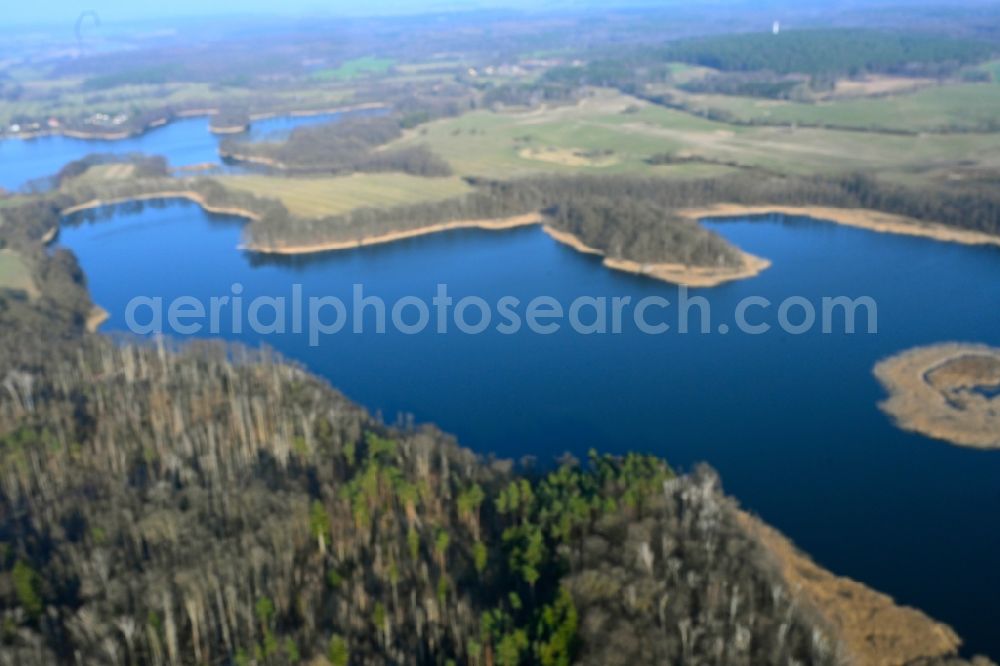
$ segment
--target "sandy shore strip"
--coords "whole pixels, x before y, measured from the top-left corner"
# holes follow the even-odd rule
[[[220,126],[209,125],[209,132],[216,135],[221,135],[240,134],[246,132],[250,129],[251,125],[248,121],[247,123],[239,124],[240,125]]]
[[[251,120],[259,120],[285,116],[290,117],[307,117],[338,113],[346,113],[367,110],[387,109],[390,106],[381,102],[367,102],[358,104],[314,109],[295,110],[288,112],[270,112],[254,114],[250,115]]]
[[[330,251],[348,250],[373,245],[383,244],[426,235],[460,229],[503,230],[540,224],[544,221],[540,213],[534,212],[526,214],[503,218],[471,220],[461,220],[435,224],[408,230],[394,232],[347,241],[334,241],[311,244],[270,246],[254,244],[241,245],[239,249],[264,254],[291,255]]]
[[[951,242],[970,245],[1000,245],[1000,236],[933,223],[867,209],[856,209],[810,206],[803,207],[789,206],[750,206],[730,204],[718,204],[713,206],[677,210],[678,214],[689,219],[720,218],[775,214],[807,217],[877,232],[923,237],[945,242]]]
[[[244,250],[263,254],[286,255],[295,255],[319,252],[349,250],[367,246],[388,243],[415,237],[454,230],[472,228],[490,230],[503,230],[541,224],[545,232],[558,242],[565,244],[580,252],[602,256],[602,252],[581,242],[575,235],[557,230],[544,224],[546,218],[540,213],[534,212],[505,218],[452,221],[352,240],[292,245],[263,245],[250,243],[239,247]],[[692,287],[713,287],[727,282],[753,277],[772,265],[769,261],[743,252],[743,265],[739,267],[704,267],[670,263],[642,264],[632,261],[604,257],[603,263],[607,268],[645,276],[676,284]]]
[[[88,332],[92,333],[96,333],[101,325],[107,321],[110,317],[110,314],[103,308],[94,304],[89,312],[85,322],[85,327]]]
[[[874,374],[885,389],[889,397],[878,405],[901,429],[960,446],[982,449],[1000,449],[1000,399],[980,392],[976,388],[995,386],[998,377],[984,370],[1000,368],[1000,349],[978,344],[944,343],[907,350],[881,361],[874,367]]]
[[[675,284],[697,288],[710,288],[729,282],[754,277],[771,266],[770,261],[741,251],[742,263],[741,267],[716,267],[692,266],[676,263],[666,263],[644,264],[629,260],[606,257],[602,251],[585,245],[578,237],[571,233],[558,230],[546,225],[543,230],[555,240],[581,252],[604,257],[603,263],[607,268],[644,276]]]
[[[59,226],[57,225],[48,230],[40,239],[43,245],[48,245],[52,243],[58,236],[59,232]]]
[[[261,219],[258,214],[248,210],[234,207],[211,206],[199,193],[188,190],[180,191],[166,191],[151,193],[147,193],[108,199],[96,199],[69,207],[61,211],[61,215],[65,216],[81,211],[136,201],[144,201],[160,199],[185,199],[197,204],[208,213],[239,216],[254,221]]]

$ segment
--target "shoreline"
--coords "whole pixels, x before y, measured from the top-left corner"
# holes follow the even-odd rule
[[[576,235],[555,229],[546,224],[542,229],[553,239],[583,253],[596,255],[603,257],[603,265],[610,269],[643,276],[678,285],[694,288],[710,288],[733,281],[746,279],[757,276],[772,265],[769,260],[739,250],[744,264],[739,268],[727,267],[688,266],[680,263],[660,263],[644,264],[631,260],[607,257],[602,251],[585,245]]]
[[[199,205],[204,211],[212,214],[233,215],[257,222],[261,219],[259,215],[249,210],[234,207],[212,206],[200,193],[189,190],[179,190],[140,194],[109,199],[95,199],[68,207],[59,212],[63,217],[87,210],[137,201],[146,201],[160,199],[184,199]]]
[[[97,333],[100,326],[110,319],[110,313],[99,305],[93,305],[85,321],[85,329],[90,333]]]
[[[891,419],[896,427],[956,446],[986,451],[1000,449],[1000,414],[992,404],[1000,400],[977,394],[975,375],[962,375],[961,370],[953,374],[951,384],[935,385],[933,375],[949,369],[948,365],[958,365],[975,357],[1000,364],[1000,349],[981,344],[950,342],[912,348],[880,360],[873,369],[873,373],[885,391],[887,397],[877,405]]]
[[[333,241],[311,244],[275,246],[265,246],[252,243],[238,246],[242,250],[261,254],[284,255],[297,255],[331,251],[349,250],[367,246],[383,244],[452,230],[465,229],[503,230],[543,223],[543,216],[539,213],[529,213],[505,218],[495,218],[476,220],[461,220],[439,223],[409,230],[399,231],[345,241]]]
[[[872,666],[904,666],[922,659],[944,658],[956,656],[962,641],[953,628],[930,617],[919,609],[899,604],[891,597],[851,578],[838,575],[820,566],[807,554],[798,549],[784,534],[745,510],[736,509],[738,526],[764,549],[792,594],[802,603],[812,609],[832,627],[854,663]]]
[[[588,246],[573,234],[555,229],[546,223],[543,213],[534,212],[503,218],[468,219],[437,223],[413,229],[390,232],[356,239],[282,245],[265,245],[252,242],[238,245],[236,249],[266,255],[299,255],[322,252],[347,250],[460,229],[502,230],[539,224],[551,238],[580,252],[601,256],[603,265],[607,268],[693,288],[709,288],[757,276],[772,266],[771,261],[736,248],[743,260],[740,267],[695,266],[676,263],[642,263],[631,260],[608,257],[600,250]],[[773,214],[807,217],[818,220],[883,233],[906,235],[969,245],[992,245],[1000,247],[1000,236],[953,228],[935,223],[924,223],[908,218],[865,209],[849,209],[813,206],[749,206],[730,204],[718,204],[713,206],[677,210],[678,215],[699,222],[704,219]],[[199,193],[189,190],[178,190],[143,194],[109,199],[96,199],[69,207],[60,212],[64,216],[85,210],[135,201],[176,198],[188,200],[199,205],[208,213],[238,216],[253,221],[260,221],[262,216],[247,209],[211,205]]]
[[[706,288],[756,276],[771,266],[771,261],[740,251],[745,263],[741,268],[721,268],[690,266],[670,263],[642,264],[629,260],[605,257],[603,252],[585,245],[575,235],[557,230],[546,224],[544,215],[538,211],[504,218],[470,219],[438,223],[414,229],[393,232],[351,240],[292,245],[270,246],[250,243],[237,245],[237,249],[258,254],[288,256],[355,249],[460,229],[479,229],[495,231],[538,225],[553,239],[580,252],[604,257],[603,264],[607,268],[695,288]],[[95,199],[63,209],[59,214],[66,216],[87,210],[136,201],[163,199],[184,199],[195,203],[209,213],[239,216],[252,221],[260,221],[260,215],[245,209],[210,205],[198,192],[184,190],[159,192],[109,199]],[[45,242],[49,243],[56,237],[58,230],[48,233]]]
[[[991,245],[1000,246],[1000,236],[952,227],[938,223],[926,222],[903,216],[895,215],[869,209],[843,208],[816,206],[782,206],[718,204],[711,206],[677,210],[678,215],[697,221],[709,218],[724,218],[776,214],[806,217],[875,232],[911,236],[969,245]]]
[[[154,129],[165,126],[176,120],[205,116],[209,117],[220,114],[221,108],[205,108],[175,112],[172,117],[158,118],[139,128],[106,133],[90,132],[77,129],[51,129],[7,135],[3,135],[0,140],[29,140],[59,136],[90,141],[117,141],[138,137]],[[375,102],[368,102],[360,104],[313,110],[296,110],[285,112],[265,112],[249,115],[251,121],[264,120],[280,117],[307,117],[327,114],[342,113],[372,109],[388,108],[386,104]],[[237,130],[214,132],[210,127],[209,131],[214,134],[240,133]]]
[[[221,160],[269,167],[281,171],[288,171],[289,167],[285,163],[266,157],[247,155],[239,153],[225,151],[220,147],[218,151]]]
[[[230,135],[243,133],[249,131],[251,124],[250,122],[241,125],[221,126],[214,126],[210,124],[209,128],[209,132],[214,135]]]
[[[357,111],[389,108],[389,105],[379,102],[365,102],[357,104],[335,107],[316,109],[302,109],[285,112],[265,112],[248,114],[251,121],[263,120],[286,116],[289,117],[309,117],[313,116],[337,113],[347,113]],[[214,113],[219,113],[217,108]]]
[[[281,246],[266,246],[252,243],[239,246],[241,250],[262,254],[291,256],[331,251],[343,251],[460,229],[503,230],[526,226],[541,225],[546,234],[555,240],[580,252],[604,257],[604,266],[610,269],[648,277],[671,283],[693,287],[714,287],[731,281],[749,278],[757,275],[771,266],[771,261],[743,252],[744,264],[741,268],[719,268],[692,266],[671,263],[643,264],[628,260],[608,258],[600,251],[585,245],[575,235],[554,229],[545,223],[542,213],[529,213],[510,217],[475,220],[461,220],[430,225],[415,229],[388,233],[352,240]]]
[[[461,229],[480,229],[495,231],[538,225],[553,239],[579,252],[601,256],[606,268],[651,278],[674,284],[697,288],[715,287],[725,283],[754,277],[772,266],[770,261],[739,250],[743,259],[743,266],[736,268],[718,268],[669,263],[645,264],[629,260],[606,257],[601,251],[586,245],[573,234],[555,229],[545,223],[545,217],[539,211],[501,218],[454,220],[401,231],[395,231],[357,239],[293,245],[262,245],[251,243],[237,245],[237,249],[258,254],[288,256],[349,250]],[[63,209],[60,214],[65,216],[87,210],[136,201],[149,201],[159,199],[185,199],[199,205],[205,212],[223,215],[234,215],[253,221],[260,221],[260,215],[246,209],[211,205],[198,193],[191,190],[175,190],[108,199],[95,199]],[[45,242],[54,240],[56,233]]]

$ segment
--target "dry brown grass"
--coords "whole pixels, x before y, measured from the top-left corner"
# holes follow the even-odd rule
[[[913,349],[884,360],[876,365],[874,373],[890,395],[880,406],[901,428],[958,445],[985,449],[1000,448],[1000,397],[992,397],[979,389],[993,389],[1000,384],[1000,350],[981,345],[948,343]]]
[[[519,151],[519,155],[523,158],[567,166],[580,167],[605,167],[615,165],[618,161],[613,153],[593,153],[578,149],[549,147],[541,148],[524,148]]]
[[[934,84],[934,80],[927,79],[872,75],[861,79],[844,79],[838,80],[833,91],[824,97],[830,99],[863,97],[910,92]]]
[[[238,175],[217,177],[218,181],[227,187],[252,193],[257,196],[280,200],[294,216],[306,218],[319,218],[343,214],[359,208],[372,207],[390,207],[451,198],[471,191],[471,187],[459,178],[428,178],[396,173],[380,173],[321,177],[288,177],[264,175]]]
[[[956,653],[961,641],[951,627],[934,621],[918,610],[897,605],[893,599],[851,579],[837,576],[819,566],[797,548],[781,534],[754,517],[742,512],[738,514],[742,527],[770,553],[786,583],[801,603],[813,609],[832,627],[851,657],[851,663],[861,666],[902,666],[926,658],[950,656]]]

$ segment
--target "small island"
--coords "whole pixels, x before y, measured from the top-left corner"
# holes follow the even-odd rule
[[[948,343],[912,349],[884,360],[876,365],[874,373],[890,395],[880,406],[901,428],[961,446],[985,449],[1000,449],[1000,349],[974,344]]]

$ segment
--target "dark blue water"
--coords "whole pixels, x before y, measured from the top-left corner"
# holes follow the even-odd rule
[[[137,152],[168,156],[171,166],[178,167],[209,163],[220,164],[218,145],[221,137],[210,134],[208,117],[195,117],[176,121],[129,139],[117,140],[87,140],[58,136],[41,137],[27,140],[14,139],[0,140],[0,188],[15,191],[29,181],[54,175],[67,163],[93,153],[109,153],[124,154]],[[254,122],[249,132],[233,136],[255,140],[280,136],[295,127],[335,121],[344,114],[335,113],[311,116],[279,117]]]
[[[882,394],[870,371],[877,359],[913,346],[952,340],[1000,344],[1000,249],[969,247],[874,233],[813,221],[772,218],[710,225],[738,245],[775,263],[758,278],[698,292],[710,301],[714,322],[731,324],[735,306],[745,296],[765,296],[776,304],[788,296],[872,296],[878,303],[878,334],[687,334],[644,335],[628,325],[620,335],[581,336],[566,329],[554,335],[516,334],[337,334],[313,349],[304,336],[225,335],[253,344],[264,341],[328,379],[354,399],[392,420],[399,411],[436,423],[477,451],[549,461],[563,452],[642,450],[664,456],[681,469],[706,460],[720,471],[729,491],[833,571],[861,580],[956,627],[970,650],[1000,656],[1000,635],[992,618],[1000,582],[1000,454],[956,447],[897,430],[875,406]],[[303,283],[305,296],[332,294],[350,303],[352,283],[391,302],[406,294],[430,299],[441,282],[455,298],[553,295],[566,305],[578,296],[663,296],[676,303],[679,291],[670,285],[604,269],[598,260],[559,245],[535,228],[506,232],[462,231],[291,262],[262,262],[236,250],[241,226],[230,219],[208,216],[194,206],[179,203],[138,213],[118,209],[113,221],[65,229],[60,242],[79,256],[95,300],[112,313],[105,330],[123,330],[125,305],[133,296],[225,296],[238,281],[247,300],[257,295],[288,296],[294,283]]]

